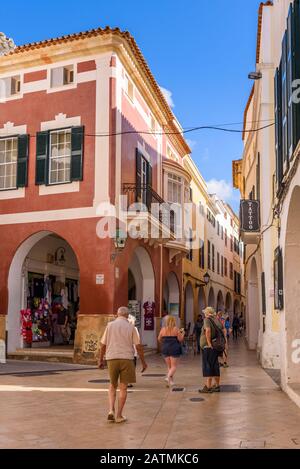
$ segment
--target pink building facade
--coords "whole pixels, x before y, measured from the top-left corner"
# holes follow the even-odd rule
[[[119,306],[128,304],[136,316],[143,343],[152,348],[156,347],[156,338],[162,313],[169,311],[179,315],[182,296],[182,258],[187,252],[184,236],[175,238],[171,224],[159,213],[149,213],[152,203],[188,201],[190,177],[183,167],[182,158],[191,151],[180,133],[180,128],[165,100],[133,38],[120,30],[101,29],[19,47],[12,53],[0,59],[0,230],[2,242],[0,248],[0,339],[5,340],[8,354],[16,354],[25,347],[49,347],[60,344],[64,338],[53,332],[59,306],[63,304],[69,311],[69,342],[74,345],[74,361],[81,362],[95,361],[102,331]],[[32,342],[21,335],[20,311],[30,309],[32,316]],[[128,226],[131,234],[124,241],[120,236]],[[109,227],[112,237],[104,237],[102,231]],[[127,214],[127,225],[122,222],[129,204],[131,210]],[[77,324],[74,312],[79,309]]]

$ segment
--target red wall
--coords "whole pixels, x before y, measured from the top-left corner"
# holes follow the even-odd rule
[[[85,127],[85,133],[93,135],[95,131],[95,111],[96,89],[95,82],[79,83],[76,89],[72,89],[55,93],[38,92],[25,94],[23,99],[10,101],[0,105],[0,128],[8,121],[13,122],[15,126],[27,124],[27,133],[33,136],[30,140],[30,151],[28,181],[25,198],[10,200],[1,200],[0,205],[0,214],[45,210],[50,210],[91,206],[93,201],[94,191],[95,147],[95,138],[85,136],[84,149],[84,165],[83,169],[84,179],[80,184],[80,189],[79,193],[39,196],[39,186],[35,186],[36,132],[41,130],[41,122],[54,120],[56,115],[63,113],[68,117],[81,116],[81,122]]]

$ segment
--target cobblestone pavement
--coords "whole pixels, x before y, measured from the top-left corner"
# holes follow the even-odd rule
[[[0,365],[0,448],[178,448],[289,448],[300,449],[300,410],[280,389],[272,379],[257,363],[255,353],[247,351],[241,338],[239,343],[231,346],[228,369],[222,369],[223,393],[208,395],[199,395],[198,388],[202,385],[200,358],[191,354],[182,358],[176,378],[176,386],[184,390],[172,391],[166,388],[164,380],[165,369],[163,360],[158,354],[147,358],[149,366],[145,377],[138,374],[137,383],[129,394],[125,412],[129,422],[119,425],[106,423],[107,403],[107,370],[101,371],[95,368],[72,365],[25,362],[10,362],[6,365]]]

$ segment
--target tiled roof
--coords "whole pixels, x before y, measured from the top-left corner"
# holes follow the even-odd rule
[[[166,101],[166,100],[160,89],[142,53],[132,35],[127,31],[122,31],[118,28],[112,28],[108,27],[93,29],[86,31],[72,34],[23,45],[17,47],[8,55],[11,56],[17,55],[38,49],[46,48],[55,45],[83,40],[89,38],[107,35],[115,35],[124,39],[128,44],[142,70],[146,76],[147,80],[154,90],[155,94],[163,109],[169,125],[178,131],[177,127],[174,125],[173,121],[175,117]],[[192,152],[182,136],[181,138],[183,146],[187,154]]]

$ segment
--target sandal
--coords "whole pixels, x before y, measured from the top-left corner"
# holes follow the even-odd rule
[[[212,393],[212,391],[213,393],[212,388],[209,388],[205,385],[203,388],[198,390],[199,393]]]
[[[116,418],[115,423],[125,423],[127,420],[127,418],[123,416]]]
[[[107,422],[110,423],[114,423],[115,421],[115,416],[113,412],[109,412],[107,419]]]

